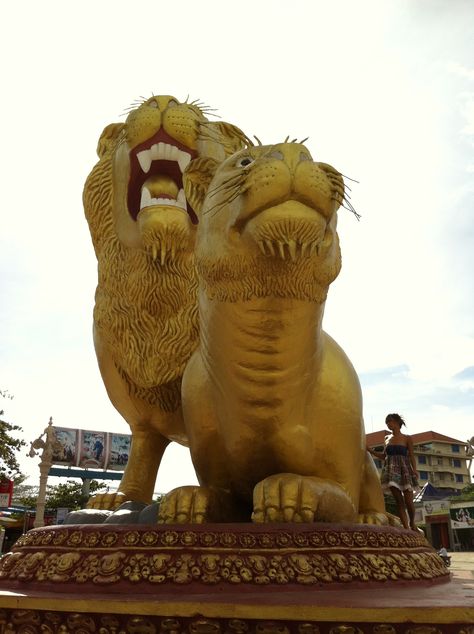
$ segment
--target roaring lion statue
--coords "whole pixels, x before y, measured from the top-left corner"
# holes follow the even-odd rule
[[[385,513],[383,497],[375,465],[365,449],[361,388],[355,370],[343,350],[321,327],[328,288],[342,267],[335,212],[346,198],[342,176],[327,164],[315,162],[304,145],[295,142],[242,149],[220,165],[211,159],[189,167],[184,181],[190,202],[201,216],[194,250],[199,280],[200,344],[189,361],[183,377],[182,397],[186,434],[201,487],[181,487],[170,492],[160,505],[160,522],[248,521],[261,522],[356,522],[386,524],[395,521]]]
[[[110,400],[130,426],[132,435],[131,454],[117,493],[96,495],[87,505],[92,508],[114,509],[127,500],[150,502],[161,458],[169,441],[187,444],[181,410],[180,387],[184,368],[197,344],[198,334],[196,283],[193,250],[198,219],[183,190],[182,173],[191,162],[211,157],[218,162],[245,145],[247,139],[243,132],[231,124],[208,121],[204,112],[195,102],[183,103],[171,96],[153,96],[131,111],[125,122],[107,125],[100,138],[97,149],[99,160],[85,182],[83,202],[98,262],[98,280],[94,313],[94,342],[100,370]]]

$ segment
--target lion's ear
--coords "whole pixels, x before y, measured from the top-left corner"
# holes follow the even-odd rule
[[[211,157],[220,162],[224,161],[227,157],[244,148],[253,145],[243,131],[235,125],[224,122],[207,122],[201,125],[198,140],[198,149],[201,156],[206,156]]]
[[[99,139],[97,147],[97,153],[100,159],[115,145],[115,141],[121,133],[125,126],[125,123],[112,123],[105,127]]]
[[[219,162],[212,158],[205,157],[193,160],[186,169],[183,175],[183,180],[185,195],[187,200],[196,213],[200,214],[208,189],[217,169]]]
[[[211,122],[211,125],[217,129],[219,134],[227,156],[229,156],[240,150],[253,144],[243,131],[235,125],[224,122]]]

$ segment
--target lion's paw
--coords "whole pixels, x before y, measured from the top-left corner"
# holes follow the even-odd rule
[[[373,511],[366,511],[368,512],[359,513],[356,519],[356,523],[363,524],[376,525],[380,525],[387,526],[390,522],[388,515],[386,513]]]
[[[210,490],[204,487],[194,486],[184,486],[174,489],[165,495],[160,504],[158,519],[158,523],[166,524],[175,523],[193,523],[198,524],[206,522],[209,518],[209,514],[211,503],[211,494]]]
[[[122,504],[130,499],[130,498],[123,493],[119,492],[109,493],[97,494],[91,497],[88,501],[86,507],[88,509],[111,510],[115,510]]]
[[[388,519],[388,523],[390,526],[401,527],[403,526],[401,521],[399,517],[390,513],[386,513],[387,519]]]
[[[256,523],[277,522],[333,522],[352,521],[355,515],[354,506],[348,495],[337,483],[317,477],[288,474],[276,474],[265,479],[256,485],[254,489],[254,507],[252,517],[252,521]]]

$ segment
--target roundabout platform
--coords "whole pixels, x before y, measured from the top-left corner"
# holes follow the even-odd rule
[[[69,633],[140,634],[474,634],[474,591],[458,581],[453,581],[445,565],[421,535],[403,529],[362,525],[294,525],[213,524],[152,526],[108,525],[54,526],[30,531],[16,545],[13,552],[0,559],[0,634]]]

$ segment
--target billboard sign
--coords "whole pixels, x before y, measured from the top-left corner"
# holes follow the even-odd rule
[[[440,501],[431,501],[423,502],[423,512],[424,518],[432,516],[449,515],[449,509],[450,505],[448,500],[442,500]]]
[[[13,480],[5,478],[6,479],[0,479],[0,507],[6,507],[10,506],[12,498],[13,492]]]
[[[451,524],[452,528],[456,529],[469,528],[474,528],[474,506],[468,506],[467,504],[462,507],[458,508],[450,508]]]
[[[131,435],[89,430],[85,430],[53,426],[56,440],[56,444],[53,450],[52,464],[64,466],[120,471],[124,471],[130,453]]]

